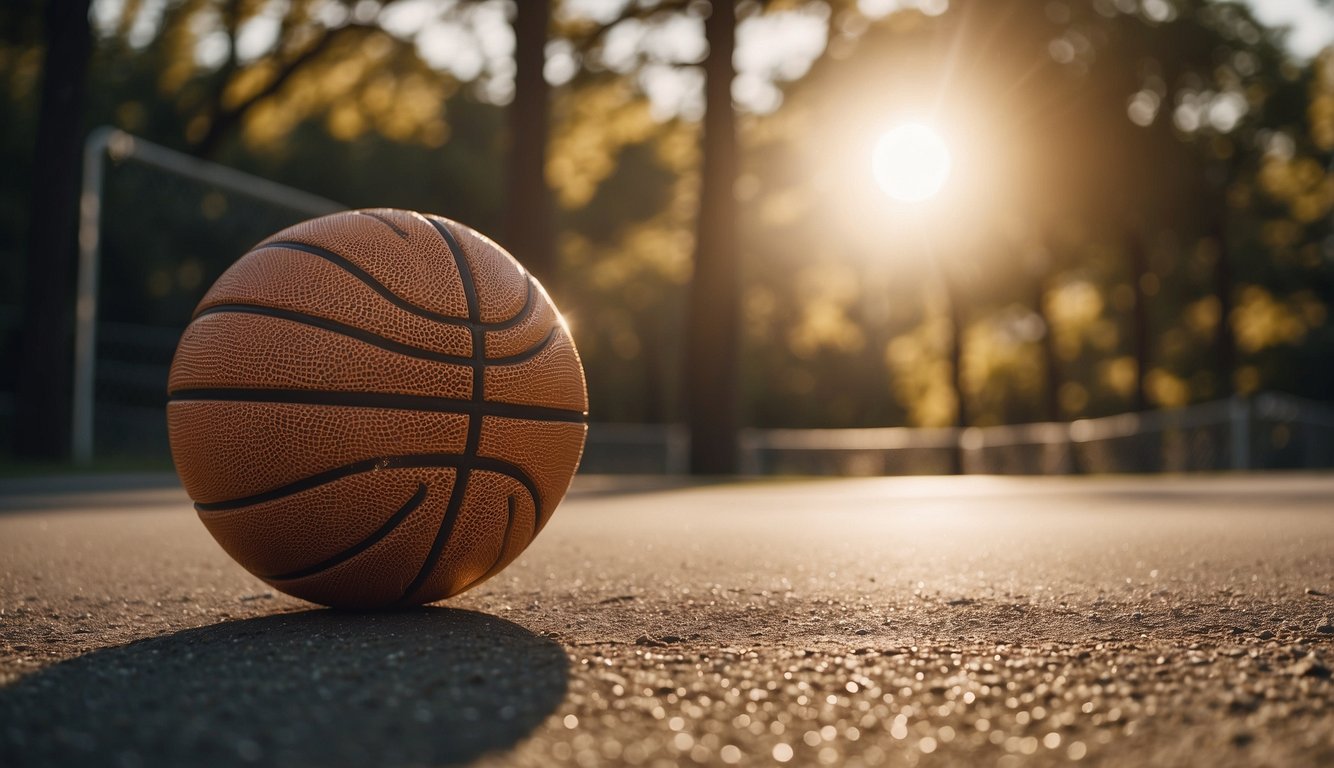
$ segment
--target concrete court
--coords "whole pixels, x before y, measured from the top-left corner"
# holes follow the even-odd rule
[[[277,594],[230,562],[197,521],[182,492],[160,478],[100,491],[94,482],[8,482],[0,487],[0,765],[211,766],[603,765],[1282,766],[1334,766],[1334,474],[1185,477],[1047,478],[906,478],[745,482],[714,485],[584,478],[521,560],[485,585],[440,607],[390,614],[336,614]]]

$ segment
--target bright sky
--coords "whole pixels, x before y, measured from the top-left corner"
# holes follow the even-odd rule
[[[1289,49],[1298,57],[1304,60],[1312,57],[1326,46],[1334,44],[1334,6],[1320,7],[1315,0],[1247,0],[1257,19],[1269,26],[1285,25],[1291,27],[1287,41]]]
[[[480,78],[479,86],[488,99],[504,104],[512,91],[514,37],[508,22],[504,0],[492,0],[468,6],[445,22],[441,11],[455,6],[457,0],[400,0],[379,16],[388,31],[416,42],[423,59],[468,81]],[[700,71],[686,65],[698,63],[705,53],[702,19],[693,14],[661,25],[630,21],[619,25],[605,38],[604,61],[613,71],[636,71],[658,117],[696,117],[703,112]],[[787,10],[744,18],[737,31],[737,77],[733,97],[750,112],[773,112],[781,102],[780,83],[801,77],[824,49],[829,20],[828,11],[822,4],[796,4]],[[1289,27],[1288,45],[1295,56],[1305,61],[1334,41],[1334,7],[1320,5],[1318,0],[1246,0],[1262,23]],[[243,62],[260,56],[275,43],[285,0],[261,0],[265,12],[245,25],[238,40],[238,53]],[[932,15],[947,11],[950,0],[858,0],[859,9],[873,18],[910,6]],[[604,21],[614,18],[631,0],[563,0],[561,12]],[[156,32],[167,0],[145,0],[130,34],[131,45],[146,45]],[[226,37],[215,28],[201,39],[196,55],[201,63],[217,66],[226,56]],[[574,74],[575,61],[568,50],[549,49],[548,79],[560,85]],[[94,0],[93,19],[102,33],[109,33],[127,0]],[[331,2],[323,7],[346,16],[343,6]],[[327,23],[340,24],[344,18],[329,18]]]

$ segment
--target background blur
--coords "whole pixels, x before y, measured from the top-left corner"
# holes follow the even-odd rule
[[[99,261],[91,420],[94,465],[161,466],[167,453],[162,413],[167,365],[192,308],[215,277],[257,240],[328,205],[405,207],[443,214],[495,236],[544,281],[571,323],[588,374],[592,422],[588,471],[807,472],[1083,472],[1334,466],[1334,452],[1334,8],[1317,0],[830,0],[824,1],[518,0],[21,0],[0,6],[0,417],[10,469],[63,463],[70,456],[79,196],[85,141],[98,125],[118,128],[89,154],[103,181],[82,203],[95,205]],[[940,197],[908,207],[878,189],[870,165],[876,138],[906,119],[934,125],[953,153],[953,171]],[[282,184],[276,191],[247,178],[232,186],[187,160],[154,163],[154,145]]]

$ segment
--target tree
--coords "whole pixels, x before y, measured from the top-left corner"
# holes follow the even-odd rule
[[[514,100],[508,109],[509,133],[506,185],[505,244],[549,291],[554,289],[557,276],[553,221],[553,205],[546,179],[547,148],[550,132],[549,100],[550,88],[544,76],[545,50],[551,13],[551,0],[533,0],[517,4],[514,26],[516,75]]]
[[[51,0],[46,5],[44,71],[34,161],[40,172],[33,174],[29,213],[28,251],[25,262],[25,300],[13,440],[15,454],[29,459],[61,459],[68,450],[72,364],[73,290],[77,201],[79,189],[84,97],[91,46],[88,0]]]
[[[168,103],[179,118],[179,135],[154,138],[212,160],[223,159],[239,134],[252,148],[278,145],[305,121],[323,118],[331,136],[347,142],[371,131],[397,142],[439,147],[449,137],[443,107],[462,81],[492,76],[489,60],[460,78],[449,66],[433,66],[422,56],[418,42],[425,29],[453,28],[456,41],[467,42],[483,4],[472,2],[424,4],[398,12],[405,4],[392,0],[333,0],[327,3],[259,3],[246,0],[202,0],[168,4],[159,13],[142,3],[123,3],[109,36],[98,46],[120,55],[119,64],[152,78],[158,91],[153,103]],[[130,42],[131,29],[152,30],[151,40]]]
[[[691,436],[690,469],[694,474],[729,474],[738,471],[738,435],[739,259],[734,191],[737,174],[737,135],[731,90],[735,72],[733,57],[735,46],[736,12],[732,0],[713,0],[710,14],[704,25],[709,51],[705,63],[705,112],[702,136],[702,162],[697,232],[687,328],[686,384],[688,420]]]

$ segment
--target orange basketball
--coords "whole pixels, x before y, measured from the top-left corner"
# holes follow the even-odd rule
[[[334,214],[295,225],[261,242],[221,276],[202,300],[179,343],[169,377],[168,428],[175,466],[206,527],[227,552],[248,570],[287,594],[335,607],[368,608],[427,603],[460,593],[497,573],[527,547],[565,494],[581,456],[586,430],[587,397],[581,364],[566,324],[541,286],[509,254],[479,232],[447,219],[399,210],[379,209]]]

